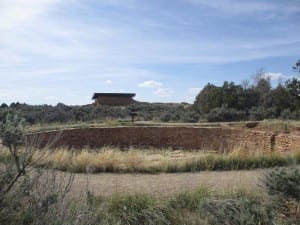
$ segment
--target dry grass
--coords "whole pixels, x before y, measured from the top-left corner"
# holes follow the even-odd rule
[[[161,150],[155,149],[139,150],[141,149],[130,148],[125,151],[115,148],[110,148],[106,147],[97,150],[93,150],[86,148],[79,151],[71,151],[64,149],[48,150],[40,162],[40,166],[50,165],[56,169],[65,170],[74,168],[76,172],[83,172],[87,171],[92,172],[130,172],[147,170],[147,168],[165,168],[172,163],[177,163],[180,161],[190,160],[196,157],[201,157],[210,154],[203,151],[173,151],[170,149],[165,149]],[[39,157],[39,153],[38,151],[34,157]]]
[[[218,153],[206,150],[174,150],[166,148],[162,149],[143,149],[131,148],[123,150],[117,148],[107,147],[99,149],[93,149],[85,148],[81,150],[69,150],[64,148],[48,150],[36,151],[33,156],[33,162],[38,158],[36,165],[42,167],[49,167],[64,171],[85,172],[97,173],[98,172],[139,172],[146,173],[169,172],[191,172],[209,170],[236,170],[243,169],[266,168],[277,166],[283,166],[300,163],[300,151],[282,154],[275,152],[264,152],[258,149],[248,149],[243,147],[243,143],[230,150],[223,153]],[[9,157],[9,152],[4,149],[0,151],[0,161],[3,161]]]
[[[196,151],[161,149],[142,149],[130,148],[127,150],[123,150],[107,147],[96,150],[87,148],[79,151],[71,151],[66,149],[48,150],[40,162],[38,166],[49,166],[63,171],[70,170],[77,172],[90,172],[94,173],[101,172],[143,172],[147,173],[164,172],[190,172],[208,170],[234,170],[243,169],[266,168],[276,166],[283,166],[291,164],[295,164],[300,162],[300,152],[292,152],[287,155],[282,155],[278,153],[270,152],[268,153],[257,150],[246,150],[241,147],[237,147],[227,153],[219,154],[208,151]],[[40,157],[39,152],[35,152],[34,158]]]

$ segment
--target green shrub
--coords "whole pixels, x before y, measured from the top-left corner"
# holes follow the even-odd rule
[[[197,112],[193,111],[188,111],[184,113],[182,117],[182,121],[184,122],[195,123],[199,121],[200,117],[200,116]]]
[[[205,115],[206,120],[210,122],[220,122],[233,121],[237,121],[246,120],[247,118],[246,113],[243,111],[238,110],[233,108],[220,107],[218,108],[211,109],[209,113]]]
[[[294,167],[290,168],[278,168],[273,170],[266,174],[265,175],[263,182],[269,194],[274,195],[279,195],[288,198],[293,198],[299,201],[300,201],[300,172],[298,168]]]
[[[168,112],[164,112],[160,117],[160,120],[163,122],[169,122],[171,119],[172,115]]]
[[[209,216],[210,224],[219,225],[274,225],[274,213],[271,207],[262,203],[256,199],[250,199],[244,196],[244,197],[235,198],[231,199],[224,199],[208,200],[202,204],[203,208]]]
[[[109,208],[114,224],[121,224],[140,225],[155,224],[159,225],[170,224],[169,222],[168,215],[166,211],[162,206],[161,208],[155,198],[144,194],[136,194],[134,195],[123,196],[117,195],[113,196],[110,202]]]
[[[182,192],[177,195],[169,200],[169,207],[179,210],[187,209],[192,210],[198,209],[201,207],[201,203],[204,198],[210,196],[210,192],[208,188],[202,187],[193,192],[185,191]]]

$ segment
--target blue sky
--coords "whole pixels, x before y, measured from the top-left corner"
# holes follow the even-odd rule
[[[135,92],[137,100],[153,102],[193,102],[197,93],[209,82],[220,85],[226,80],[237,82],[252,78],[258,69],[262,68],[266,75],[271,77],[273,84],[291,77],[293,73],[291,68],[300,57],[300,32],[299,28],[300,14],[300,0],[209,0],[47,0],[0,0],[0,102],[25,102],[29,104],[55,104],[59,102],[74,105],[91,103],[91,97],[94,92]]]

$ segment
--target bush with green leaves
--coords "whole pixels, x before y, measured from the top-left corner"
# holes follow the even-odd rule
[[[169,200],[169,204],[168,202],[170,208],[180,210],[187,209],[193,211],[201,208],[201,204],[204,199],[210,196],[211,196],[211,194],[208,188],[204,187],[201,187],[196,190],[192,192],[187,191],[183,191],[178,194],[174,197]]]
[[[265,174],[263,181],[265,187],[267,192],[273,197],[271,201],[278,216],[277,217],[278,224],[294,225],[299,224],[300,220],[300,172],[299,168],[295,167],[288,167],[282,168],[274,169]]]
[[[200,117],[200,116],[197,112],[193,111],[188,111],[184,113],[182,118],[182,122],[195,123],[199,121]]]
[[[203,208],[209,216],[209,224],[220,225],[274,225],[274,219],[275,217],[274,212],[271,206],[266,204],[259,200],[246,197],[247,196],[243,196],[230,199],[222,199],[208,200],[203,203]]]
[[[232,108],[221,107],[219,108],[215,108],[211,110],[210,111],[209,113],[205,115],[206,120],[210,122],[218,122],[235,121],[239,121],[246,120],[247,118],[246,113],[243,111]]]
[[[2,140],[2,144],[7,147],[8,147],[10,151],[14,151],[23,143],[23,139],[26,123],[25,124],[25,119],[21,117],[17,114],[7,114],[3,123],[0,123],[0,136]]]
[[[145,225],[149,224],[166,225],[170,224],[168,217],[168,214],[164,208],[158,204],[157,200],[151,196],[146,195],[142,194],[134,194],[136,195],[123,196],[117,195],[113,196],[110,202],[109,209],[110,212],[114,221],[112,224],[120,224],[141,225],[141,224]]]
[[[282,196],[286,198],[293,198],[297,200],[298,201],[300,201],[300,172],[299,168],[295,167],[289,167],[285,168],[280,168],[272,170],[265,175],[263,182],[266,188],[267,192],[271,195],[277,195]]]
[[[171,120],[172,114],[169,113],[169,112],[165,112],[160,116],[160,120],[163,122],[169,122]]]

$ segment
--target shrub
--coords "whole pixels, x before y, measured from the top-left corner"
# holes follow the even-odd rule
[[[180,193],[176,196],[170,199],[169,203],[169,207],[180,210],[187,209],[192,210],[199,209],[201,206],[202,200],[206,197],[210,196],[210,192],[208,188],[202,187],[192,192],[184,191]]]
[[[237,121],[246,120],[247,117],[245,112],[244,111],[240,111],[232,108],[221,107],[219,108],[215,108],[211,110],[210,111],[209,113],[205,115],[206,120],[210,122],[220,122],[233,121]]]
[[[164,112],[160,117],[160,120],[163,122],[167,122],[171,120],[172,115],[168,112]]]
[[[275,169],[266,174],[265,175],[263,182],[269,194],[274,195],[278,195],[282,196],[286,198],[293,198],[299,201],[300,201],[300,172],[298,168],[294,167],[286,168]]]
[[[197,112],[193,111],[189,111],[185,113],[184,112],[182,119],[183,122],[187,122],[192,123],[198,122],[200,118],[200,116]]]
[[[249,112],[249,119],[251,120],[255,120],[272,119],[277,118],[279,117],[279,113],[277,109],[275,107],[265,108],[261,106],[257,106],[259,107],[252,107]]]
[[[113,196],[109,205],[109,209],[115,219],[114,224],[124,224],[137,225],[158,224],[156,225],[165,224],[169,224],[169,219],[167,218],[167,214],[165,210],[161,207],[159,207],[157,202],[155,198],[144,194],[136,194],[134,195],[123,196],[117,195]]]
[[[280,115],[281,120],[282,119],[289,120],[295,120],[300,119],[300,113],[299,109],[298,111],[293,111],[293,113],[290,109],[286,109],[282,111]]]
[[[203,204],[203,208],[210,217],[210,224],[219,225],[274,225],[274,212],[272,211],[272,207],[264,204],[256,199],[250,199],[244,196],[245,197],[241,197],[230,199],[224,199],[208,200]]]

